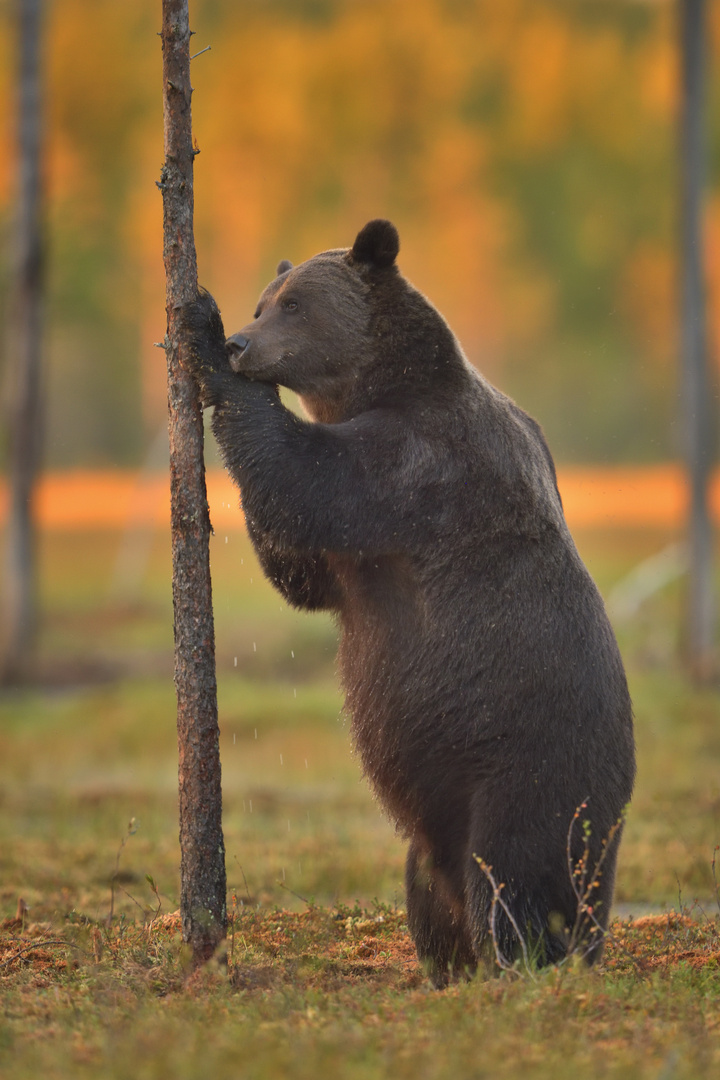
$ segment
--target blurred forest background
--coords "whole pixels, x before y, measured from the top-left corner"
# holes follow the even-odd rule
[[[368,218],[390,216],[401,230],[400,268],[443,312],[478,368],[542,422],[559,466],[562,495],[579,549],[607,602],[628,671],[635,712],[639,773],[620,856],[615,910],[628,915],[699,902],[703,918],[720,902],[715,862],[720,843],[720,696],[717,683],[688,679],[686,487],[680,461],[680,57],[679,0],[190,0],[194,47],[195,223],[200,280],[218,298],[229,334],[246,323],[280,258],[298,262],[325,248],[350,245]],[[165,322],[160,171],[164,161],[159,0],[47,0],[43,42],[48,279],[43,358],[47,428],[38,536],[37,631],[29,677],[0,690],[0,944],[16,952],[27,914],[55,943],[99,930],[106,962],[61,970],[65,997],[26,968],[24,946],[0,985],[0,1074],[86,1076],[84,1061],[102,1060],[98,1075],[156,1072],[208,1076],[207,1013],[178,1012],[177,1028],[161,1027],[173,1006],[163,975],[182,953],[152,956],[147,936],[132,954],[132,978],[117,974],[115,947],[134,919],[138,926],[178,907],[177,780],[167,448]],[[208,470],[228,902],[235,915],[273,906],[403,904],[403,844],[378,810],[351,750],[334,668],[337,633],[330,617],[289,610],[258,568],[232,485],[218,468]],[[499,1022],[504,998],[493,998],[479,1028],[463,997],[447,997],[447,1043],[433,1043],[409,1020],[410,1056],[389,1058],[398,1013],[378,1033],[379,1075],[445,1075],[461,1051],[474,1078],[481,1044],[488,1076],[547,1061],[547,1075],[700,1076],[718,1075],[717,937],[708,971],[667,983],[644,967],[637,983],[601,982],[598,1035],[589,1037],[584,992],[575,1012],[550,1011],[570,998],[546,983],[551,1010],[533,1001]],[[224,1003],[211,1018],[233,1049],[211,1075],[287,1075],[287,1066],[265,1072],[247,1032],[287,1045],[289,1066],[307,1076],[345,1074],[349,1045],[363,1046],[357,1014],[329,981],[327,1000],[278,993],[257,1024],[224,1027]],[[720,356],[720,0],[708,0],[705,223],[709,351],[714,367]],[[0,2],[0,312],[8,312],[16,187],[14,0]],[[337,1066],[329,1066],[324,1026],[313,1057],[309,1003],[337,1024]],[[496,1068],[485,1049],[496,1031],[508,1031]],[[537,1055],[518,1056],[518,1033],[544,1042]],[[314,940],[312,963],[324,970],[326,945]],[[377,1022],[377,992],[368,981],[367,1012]],[[90,936],[79,936],[76,958],[94,950]],[[712,488],[715,521],[720,520],[720,480]]]
[[[349,245],[367,218],[388,215],[400,227],[402,270],[444,312],[474,364],[542,422],[556,458],[561,462],[649,462],[678,456],[677,138],[678,64],[676,5],[658,0],[234,0],[195,0],[191,13],[197,51],[212,46],[193,61],[194,128],[201,153],[195,162],[196,226],[200,279],[221,303],[228,333],[245,323],[280,257],[298,262],[324,248]],[[138,0],[57,0],[49,4],[45,30],[46,164],[49,293],[46,320],[47,467],[141,464],[166,421],[164,354],[153,346],[165,333],[160,194],[155,186],[163,159],[160,79],[159,4]],[[15,175],[13,120],[14,37],[9,2],[0,5],[0,252],[0,302],[6,302]],[[720,335],[720,68],[711,64],[707,223],[710,347],[717,358]],[[720,4],[708,9],[711,55],[720,53]]]

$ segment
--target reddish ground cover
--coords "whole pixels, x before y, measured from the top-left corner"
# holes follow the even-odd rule
[[[302,986],[367,981],[411,989],[424,981],[404,919],[404,911],[383,909],[373,913],[356,909],[310,907],[302,912],[248,908],[236,911],[229,928],[226,953],[230,984],[240,990],[268,989],[289,982]],[[178,912],[157,918],[147,925],[109,927],[103,922],[72,923],[60,930],[48,923],[24,924],[21,918],[7,918],[0,923],[0,980],[28,973],[51,980],[80,965],[137,963],[141,952],[148,962],[175,968],[168,976],[182,981],[182,973],[170,958],[178,955],[180,919]],[[720,966],[720,926],[717,919],[670,912],[612,924],[601,966],[607,972],[647,974],[684,965],[715,970]]]

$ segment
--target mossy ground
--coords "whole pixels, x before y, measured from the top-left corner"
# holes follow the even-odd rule
[[[403,848],[369,793],[353,756],[333,671],[334,631],[329,621],[288,612],[263,581],[242,533],[212,540],[230,920],[228,943],[208,967],[194,974],[179,934],[176,776],[169,555],[164,537],[133,538],[135,563],[127,557],[129,540],[108,534],[46,536],[43,549],[43,622],[39,682],[0,697],[0,1073],[9,1080],[33,1077],[319,1077],[543,1077],[694,1078],[720,1072],[720,923],[711,863],[720,834],[720,699],[715,688],[692,689],[679,665],[680,586],[670,586],[647,601],[632,621],[618,627],[636,708],[639,778],[623,841],[617,883],[618,912],[602,963],[592,972],[571,964],[559,971],[489,976],[436,993],[417,965],[403,917]],[[606,595],[631,567],[671,539],[661,534],[618,532],[580,536],[580,548]]]

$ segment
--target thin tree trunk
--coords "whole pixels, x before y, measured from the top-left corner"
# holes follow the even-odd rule
[[[688,526],[690,553],[690,570],[686,643],[689,666],[695,678],[704,681],[713,674],[715,613],[712,558],[713,535],[708,505],[708,491],[714,455],[713,395],[707,358],[703,256],[702,198],[704,171],[704,120],[705,0],[681,0],[682,91],[680,124],[681,182],[682,314],[682,365],[685,453],[691,495]]]
[[[18,98],[17,127],[19,156],[19,183],[14,268],[7,324],[7,362],[10,385],[8,425],[9,437],[8,472],[9,508],[6,531],[2,623],[2,680],[10,683],[28,677],[32,663],[36,623],[36,551],[33,503],[41,449],[41,408],[40,375],[43,291],[43,245],[41,173],[41,88],[40,67],[42,0],[18,0]]]
[[[196,965],[209,958],[225,935],[227,923],[225,870],[213,619],[209,556],[210,526],[204,472],[202,411],[194,380],[181,365],[184,345],[177,322],[177,308],[197,295],[197,270],[193,231],[193,169],[188,0],[162,0],[162,28],[165,160],[159,185],[163,193],[167,318],[166,350],[168,377],[175,652],[175,675],[179,756],[179,804],[181,859],[181,911],[183,939],[191,945]]]

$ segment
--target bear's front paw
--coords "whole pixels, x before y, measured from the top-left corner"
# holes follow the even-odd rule
[[[176,309],[182,339],[186,347],[183,351],[183,365],[196,379],[202,391],[205,404],[212,404],[213,388],[219,374],[230,370],[225,347],[225,334],[219,310],[211,294],[203,289],[199,289],[196,298]]]

